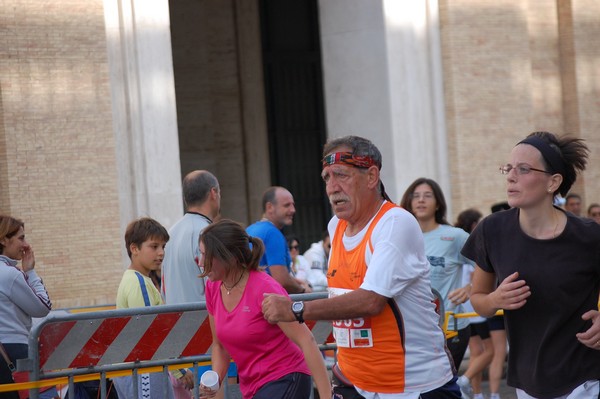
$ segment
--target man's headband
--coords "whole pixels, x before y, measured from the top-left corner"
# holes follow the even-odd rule
[[[527,144],[531,145],[540,151],[543,158],[546,162],[550,168],[550,172],[555,173],[561,174],[566,179],[566,171],[565,164],[560,154],[554,149],[544,140],[539,137],[535,136],[530,136],[519,142],[518,144]]]
[[[343,164],[362,169],[367,169],[372,166],[376,166],[381,170],[381,164],[374,161],[371,157],[356,155],[350,152],[335,152],[337,153],[332,153],[324,157],[322,161],[323,168],[330,165],[337,164]],[[380,189],[382,197],[389,202],[393,202],[387,194],[382,181],[380,179]]]
[[[338,164],[343,164],[351,166],[362,169],[367,169],[375,164],[380,170],[381,165],[377,164],[372,158],[368,156],[364,156],[356,155],[350,152],[336,152],[328,155],[323,158],[322,161],[323,168],[329,165]]]

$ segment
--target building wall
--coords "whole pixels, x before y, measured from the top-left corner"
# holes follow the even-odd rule
[[[600,181],[600,46],[600,42],[595,38],[600,37],[600,2],[593,0],[571,0],[559,9],[561,18],[563,13],[569,13],[568,5],[572,2],[572,19],[571,26],[573,37],[573,51],[575,55],[573,64],[575,86],[572,91],[574,99],[569,98],[565,100],[572,104],[576,104],[576,108],[569,113],[577,115],[579,126],[580,136],[585,139],[591,151],[590,163],[585,174],[584,187],[580,190],[584,195],[584,204],[586,208],[593,202],[600,203],[600,185],[596,182]]]
[[[122,272],[120,250],[122,233],[119,227],[119,210],[114,138],[112,124],[103,7],[102,0],[80,0],[44,2],[20,0],[4,0],[0,9],[0,92],[0,212],[20,218],[25,222],[26,237],[36,253],[36,270],[43,277],[55,307],[113,302]]]
[[[261,212],[260,200],[263,192],[270,184],[266,121],[263,89],[258,2],[245,0],[229,2],[227,7],[221,0],[171,0],[173,62],[174,66],[182,176],[195,169],[208,169],[219,179],[222,191],[222,216],[247,224],[259,219]]]
[[[585,184],[591,176],[598,176],[600,165],[597,160],[599,116],[590,110],[598,108],[600,85],[598,78],[598,59],[600,52],[593,38],[598,32],[598,5],[592,1],[506,1],[502,2],[458,0],[440,2],[440,22],[441,26],[447,125],[454,215],[467,207],[476,207],[486,214],[491,204],[506,199],[504,179],[498,172],[498,166],[506,161],[513,146],[530,132],[544,130],[560,134],[568,133],[585,139],[592,150],[589,169],[572,189],[582,194],[586,204],[600,200],[600,192],[596,185]],[[585,114],[585,128],[582,122]]]
[[[169,113],[156,111],[167,96],[156,95],[173,89],[166,62],[159,77],[148,60],[170,56],[161,24],[160,48],[152,35],[113,38],[129,28],[133,34],[154,32],[152,11],[133,13],[142,19],[120,27],[111,7],[122,3],[146,8],[166,0],[140,0],[127,2],[92,0],[58,0],[51,2],[4,0],[0,12],[0,197],[0,211],[23,219],[37,258],[37,268],[46,283],[56,307],[112,303],[124,267],[122,229],[129,220],[146,213],[169,226],[181,212],[179,173],[173,173],[173,148],[179,146],[181,173],[197,168],[212,169],[223,185],[223,216],[249,223],[260,216],[260,194],[270,183],[261,65],[258,0],[202,1],[173,0],[178,6],[172,8],[174,71],[180,139],[174,141]],[[429,151],[431,145],[439,146],[439,129],[428,128],[426,139],[419,132],[405,139],[388,132],[375,132],[386,152],[386,177],[400,182],[407,170],[417,176],[416,160],[427,166],[435,163],[432,157],[447,156],[448,190],[453,218],[464,208],[474,206],[487,213],[491,204],[505,199],[504,180],[497,170],[517,141],[533,130],[569,132],[585,139],[592,151],[589,167],[575,189],[583,194],[585,205],[600,200],[600,186],[594,184],[600,177],[600,113],[600,4],[595,0],[522,1],[456,0],[429,0],[427,5],[439,5],[443,83],[444,125],[447,147]],[[352,12],[347,3],[329,1],[325,15],[328,51],[346,56],[357,49],[335,45],[336,26],[341,25],[368,44],[346,17],[355,15],[358,21],[381,21],[381,26],[360,28],[386,44],[373,45],[379,52],[436,44],[431,40],[418,41],[436,29],[435,21],[421,14],[433,12],[420,4],[413,11],[422,17],[406,21],[391,0],[370,8],[370,19]],[[387,67],[397,68],[389,80],[401,91],[385,94],[385,86],[377,86],[396,108],[406,105],[405,113],[422,117],[424,108],[436,101],[420,95],[417,107],[404,83],[402,62],[396,54]],[[376,126],[392,128],[405,123],[418,132],[420,127],[392,112],[368,108],[380,103],[366,102],[358,95],[338,103],[365,108],[355,115],[385,115]],[[343,134],[344,112],[327,115],[329,134]],[[342,80],[325,82],[341,97],[352,87]],[[142,98],[132,102],[131,78],[136,79]],[[409,158],[395,156],[407,141],[412,146]],[[413,39],[409,45],[386,42],[399,38]],[[426,170],[443,177],[441,164]],[[141,62],[137,70],[130,65],[134,53]],[[413,53],[425,60],[426,50],[415,48]],[[153,148],[136,148],[140,139]],[[428,33],[419,31],[420,23],[427,25]],[[396,198],[405,190],[397,183]],[[349,66],[360,67],[349,58]]]

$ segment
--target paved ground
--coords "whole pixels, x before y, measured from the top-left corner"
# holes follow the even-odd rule
[[[506,385],[506,380],[502,380],[500,388],[500,395],[501,399],[516,399],[517,397],[515,390],[515,389],[510,387]],[[486,398],[489,398],[489,385],[487,381],[482,382],[482,390]]]
[[[501,399],[516,399],[517,397],[515,390],[515,388],[509,387],[506,383],[506,379],[502,379],[500,387],[500,395]],[[489,390],[489,384],[486,373],[484,373],[482,384],[482,391],[485,398],[489,398],[490,391]],[[468,365],[468,351],[459,369],[459,375],[462,375],[466,369]]]

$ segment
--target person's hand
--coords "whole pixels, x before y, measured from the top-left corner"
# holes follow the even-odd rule
[[[312,293],[312,289],[309,284],[306,280],[296,279],[296,280],[300,286],[304,289],[304,292],[302,293]]]
[[[23,272],[27,272],[33,270],[35,266],[35,258],[34,253],[30,245],[26,245],[24,248],[22,257],[21,262]]]
[[[183,384],[185,388],[190,390],[193,389],[194,385],[194,379],[193,372],[186,370],[185,374],[183,374],[183,376],[179,378],[179,381]]]
[[[470,295],[470,289],[471,285],[470,284],[466,286],[455,290],[454,290],[449,293],[448,298],[454,305],[459,305],[466,302],[469,299]]]
[[[202,384],[200,384],[199,387],[199,393],[200,399],[209,399],[214,397],[217,395],[218,391],[214,390],[208,388]]]
[[[494,292],[490,294],[494,307],[498,309],[513,310],[518,309],[525,305],[527,299],[531,294],[530,288],[523,279],[519,280],[519,273],[515,272],[504,279]]]
[[[576,334],[577,339],[583,344],[591,348],[596,350],[600,350],[600,312],[596,310],[590,310],[582,315],[582,320],[591,320],[593,324],[588,330],[582,333]]]
[[[262,305],[262,310],[264,318],[270,323],[275,324],[284,321],[297,321],[291,309],[291,300],[288,296],[265,293]]]

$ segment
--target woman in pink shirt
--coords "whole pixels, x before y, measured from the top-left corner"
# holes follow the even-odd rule
[[[203,270],[201,277],[208,277],[206,288],[206,301],[213,338],[212,353],[212,367],[219,375],[220,383],[225,378],[231,358],[237,363],[241,391],[244,398],[265,399],[290,398],[309,398],[312,390],[311,373],[314,378],[320,398],[331,398],[331,388],[322,356],[310,331],[305,324],[294,322],[268,323],[263,317],[261,306],[264,292],[288,295],[283,287],[267,274],[258,271],[259,261],[264,251],[264,245],[260,239],[249,236],[239,224],[230,220],[222,220],[207,227],[201,234],[199,246],[201,255],[198,264]],[[213,398],[217,393],[201,386],[201,398]]]

